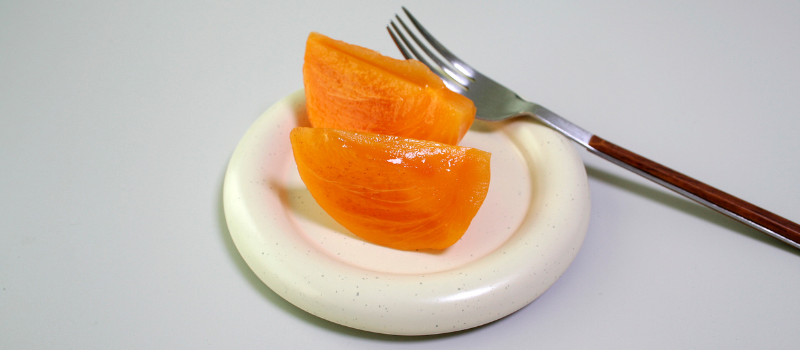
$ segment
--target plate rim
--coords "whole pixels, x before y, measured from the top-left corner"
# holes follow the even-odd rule
[[[299,123],[296,114],[305,112],[305,92],[301,89],[281,99],[260,115],[240,140],[230,159],[223,184],[223,206],[231,238],[248,266],[268,287],[295,306],[329,321],[353,328],[379,333],[401,335],[427,335],[451,332],[476,327],[504,317],[522,308],[540,296],[564,273],[579,251],[588,228],[589,214],[589,196],[588,181],[583,163],[571,142],[561,135],[535,122],[511,122],[502,128],[518,147],[525,147],[526,162],[530,165],[533,157],[553,157],[553,147],[535,144],[542,140],[559,145],[558,166],[567,167],[576,186],[559,195],[570,196],[576,211],[566,218],[550,214],[548,223],[526,218],[518,231],[557,229],[555,221],[567,227],[549,241],[556,249],[545,251],[544,247],[529,247],[531,234],[516,234],[494,252],[472,263],[446,271],[428,274],[406,275],[378,272],[355,267],[330,257],[313,247],[298,234],[283,235],[292,225],[288,216],[274,213],[268,219],[264,213],[254,213],[244,203],[250,194],[242,192],[254,179],[243,179],[242,169],[254,144],[260,147],[271,140],[267,132],[281,133],[272,129],[290,129]],[[277,236],[263,237],[263,230],[278,232]],[[553,208],[529,208],[553,214]],[[563,206],[565,198],[559,198],[558,205]],[[265,228],[264,222],[274,224]],[[285,141],[289,142],[287,131]],[[537,231],[537,237],[544,235]]]

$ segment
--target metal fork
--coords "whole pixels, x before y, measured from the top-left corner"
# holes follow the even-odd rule
[[[400,26],[391,21],[387,29],[395,43],[406,59],[417,59],[425,64],[441,77],[447,87],[471,99],[477,108],[477,118],[490,121],[497,121],[520,116],[532,117],[558,131],[595,154],[685,196],[780,240],[800,250],[800,225],[643,157],[607,141],[579,127],[540,105],[524,100],[512,91],[480,73],[454,55],[429,33],[404,6],[403,10],[419,34],[426,40],[427,44],[420,40],[399,16],[395,17]],[[433,48],[438,54],[434,54],[429,47]]]

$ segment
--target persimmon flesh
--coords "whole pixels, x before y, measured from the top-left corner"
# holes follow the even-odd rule
[[[490,153],[477,149],[387,135],[319,128],[298,127],[291,131],[290,137],[294,155],[301,178],[316,201],[329,215],[355,235],[369,242],[401,250],[443,249],[453,244],[462,237],[484,200],[488,190],[490,177]]]
[[[416,139],[434,141],[454,145],[458,144],[474,121],[476,109],[471,100],[446,88],[441,79],[422,63],[415,60],[400,60],[385,56],[375,51],[333,39],[318,33],[311,33],[307,41],[303,69],[308,118],[313,127],[330,128],[393,135]]]

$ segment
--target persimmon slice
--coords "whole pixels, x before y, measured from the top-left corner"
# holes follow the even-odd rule
[[[300,176],[317,203],[332,217],[355,235],[369,242],[401,250],[443,249],[452,245],[462,237],[484,200],[488,190],[490,178],[490,153],[477,149],[387,135],[319,128],[298,127],[291,131],[290,136],[293,151]]]
[[[385,56],[375,51],[340,41],[312,32],[307,41],[303,69],[304,84],[307,101],[308,118],[312,126],[392,135],[457,145],[474,121],[476,109],[471,100],[446,88],[440,78],[421,62],[414,60],[400,60]]]

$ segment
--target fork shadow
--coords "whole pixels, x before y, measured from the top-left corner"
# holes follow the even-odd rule
[[[634,181],[586,164],[586,171],[588,176],[594,179],[641,196],[702,220],[706,221],[755,240],[800,256],[800,251],[784,243],[738,221],[682,196],[656,187],[643,184]]]

